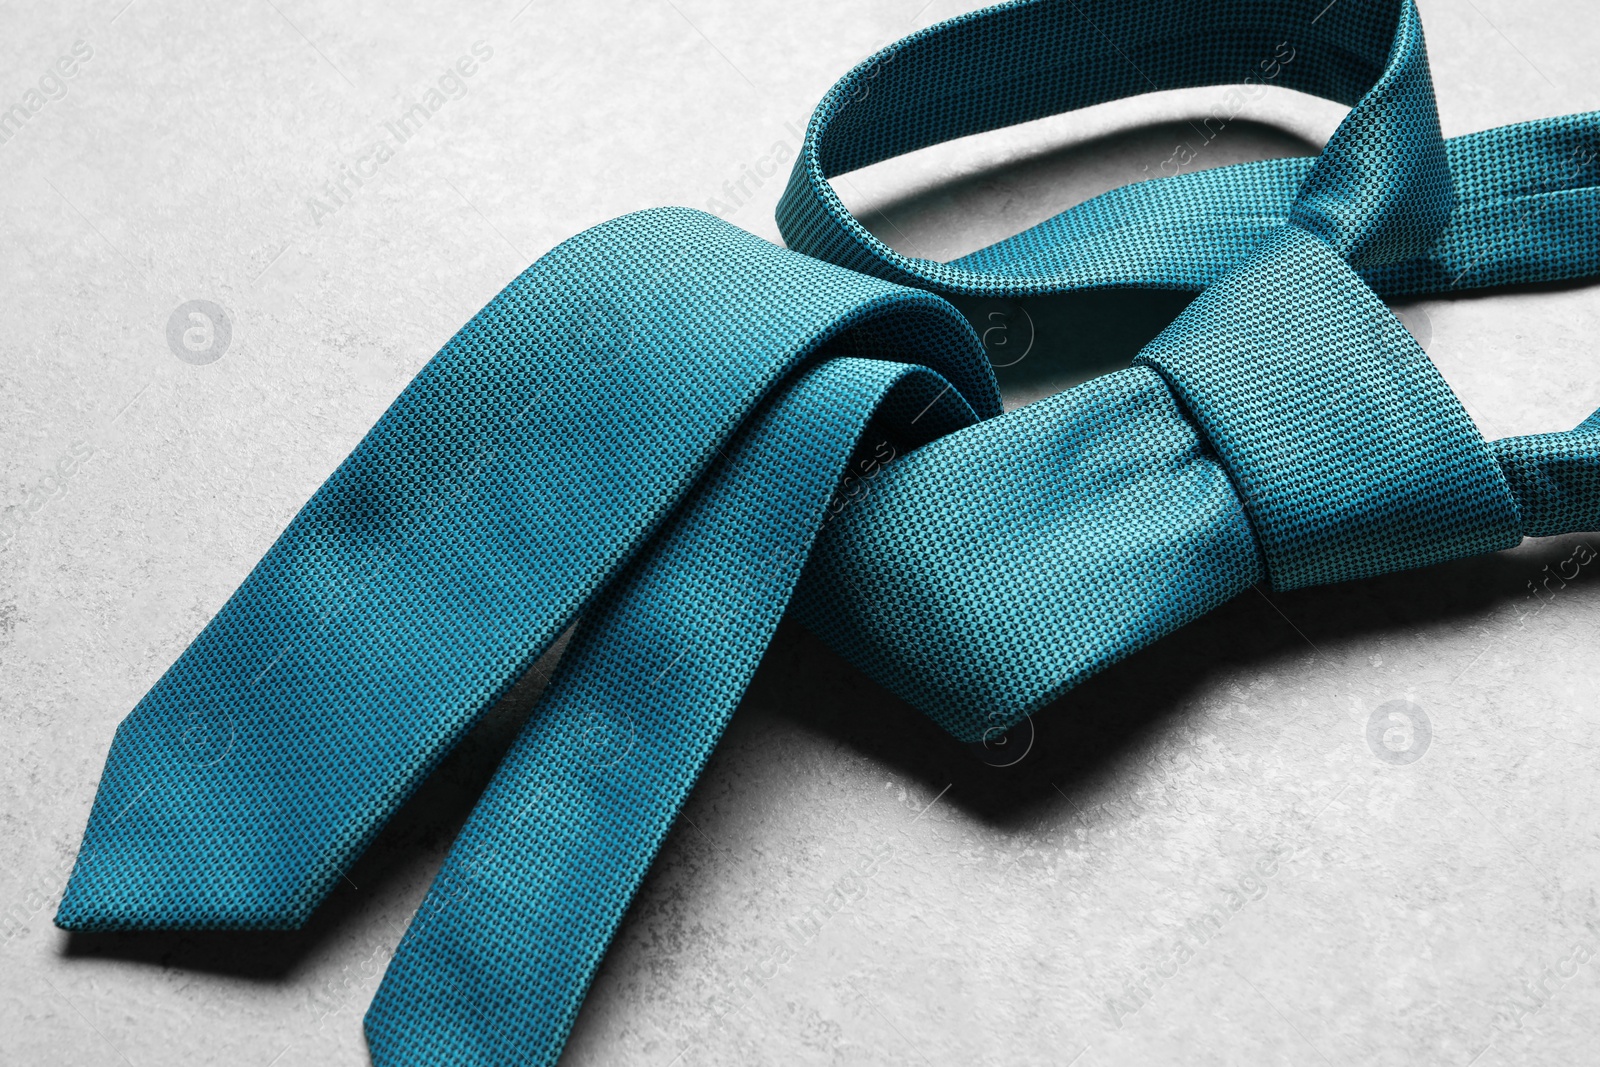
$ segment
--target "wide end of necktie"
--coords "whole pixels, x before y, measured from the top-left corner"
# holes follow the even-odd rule
[[[236,755],[240,740],[236,724],[227,717],[187,720],[136,714],[120,729],[107,762],[118,769],[104,781],[55,920],[60,928],[77,931],[165,928],[178,929],[236,928],[285,929],[301,926],[341,872],[336,848],[306,849],[306,842],[319,840],[309,824],[316,817],[287,775],[252,773],[247,787],[235,776],[221,780],[223,763]],[[236,798],[236,803],[217,805],[218,795]]]
[[[941,299],[793,254],[699,211],[664,209],[619,218],[569,240],[526,270],[442,349],[302,510],[219,613],[119,726],[57,922],[68,930],[298,927],[423,778],[678,508],[760,402],[811,361],[843,356],[924,363],[982,416],[999,413],[999,395],[972,328]]]

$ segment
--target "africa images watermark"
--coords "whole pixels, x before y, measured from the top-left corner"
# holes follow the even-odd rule
[[[1411,764],[1422,758],[1430,746],[1433,734],[1431,721],[1422,707],[1409,699],[1397,699],[1386,702],[1372,711],[1366,727],[1366,738],[1370,751],[1381,761],[1399,766]]]
[[[1578,542],[1567,558],[1556,564],[1547,564],[1541,569],[1538,582],[1530,578],[1525,584],[1526,592],[1523,604],[1517,606],[1517,625],[1522,627],[1556,601],[1566,589],[1569,583],[1579,577],[1583,568],[1596,559],[1598,553],[1586,542]],[[1528,606],[1527,601],[1534,601],[1537,606]]]
[[[1277,45],[1273,55],[1257,63],[1261,74],[1249,73],[1240,83],[1229,88],[1223,96],[1217,109],[1201,120],[1196,132],[1202,139],[1197,146],[1187,141],[1179,143],[1168,158],[1157,165],[1158,175],[1151,175],[1148,164],[1141,170],[1149,177],[1176,175],[1195,162],[1226,127],[1236,119],[1246,104],[1260,98],[1267,85],[1277,79],[1283,68],[1296,58],[1296,50],[1285,40]]]
[[[775,944],[770,945],[758,961],[745,967],[726,990],[713,995],[710,1006],[714,1018],[700,1027],[692,1038],[682,1045],[671,1064],[679,1064],[690,1050],[704,1044],[755,998],[760,990],[775,979],[798,954],[814,942],[831,919],[864,898],[878,875],[898,851],[892,843],[882,842],[870,853],[862,857],[830,885],[821,901],[785,923]]]
[[[804,138],[804,126],[791,121],[784,125],[789,136],[775,141],[762,156],[741,165],[738,177],[724,182],[721,191],[725,199],[709,198],[704,206],[707,211],[722,218],[730,217],[750,202],[757,191],[771,179],[786,174],[788,165],[795,157]]]
[[[1282,867],[1308,849],[1309,845],[1284,843],[1268,850],[1232,882],[1219,887],[1220,898],[1185,921],[1163,949],[1155,953],[1155,961],[1119,975],[1120,992],[1104,997],[1104,1007],[1112,1027],[1118,1030],[1153,999],[1161,986],[1176,976],[1250,902],[1262,899]]]
[[[721,189],[724,199],[710,198],[705,202],[705,210],[724,219],[729,218],[753,200],[756,192],[773,178],[784,174],[804,142],[806,125],[792,121],[785,122],[786,137],[775,141],[762,156],[741,165],[738,177],[724,182]],[[897,41],[887,47],[875,50],[865,62],[860,75],[853,80],[849,94],[839,102],[831,118],[836,119],[842,110],[869,97],[874,81],[898,55],[901,43]]]
[[[1576,977],[1580,970],[1596,953],[1595,931],[1591,927],[1587,936],[1575,943],[1568,954],[1554,964],[1545,966],[1532,982],[1526,976],[1519,976],[1519,988],[1501,997],[1492,1020],[1493,1025],[1499,1032],[1509,1034],[1521,1029],[1525,1021],[1543,1010],[1567,982]]]
[[[781,929],[781,936],[757,962],[745,968],[727,991],[712,998],[718,1024],[752,998],[761,985],[773,980],[796,955],[815,941],[829,921],[846,908],[864,898],[876,876],[897,851],[891,842],[880,842],[872,852],[859,858],[856,863],[829,886],[821,900],[787,921]]]
[[[46,472],[38,477],[26,490],[22,500],[18,505],[0,510],[0,548],[9,544],[24,524],[48,504],[64,494],[69,483],[76,478],[83,466],[96,452],[95,446],[85,439],[80,438],[72,441]]]
[[[378,168],[395,157],[399,149],[419,133],[427,123],[451,101],[465,97],[468,92],[467,83],[494,54],[494,48],[481,39],[471,46],[471,55],[461,55],[453,65],[445,69],[420,97],[396,118],[383,123],[384,134],[353,161],[339,164],[336,176],[324,183],[322,196],[307,197],[306,206],[313,224],[320,227],[324,220],[352,201],[357,191],[378,174]]]
[[[231,319],[223,308],[215,302],[203,299],[188,300],[173,310],[167,322],[166,331],[169,349],[183,362],[198,366],[213,363],[220,359],[228,349],[232,336]]]
[[[68,52],[59,56],[37,80],[37,87],[29,87],[18,101],[0,110],[0,145],[9,144],[32,118],[41,113],[49,103],[63,99],[68,95],[67,83],[79,74],[81,66],[94,57],[93,47],[81,38],[73,42]]]

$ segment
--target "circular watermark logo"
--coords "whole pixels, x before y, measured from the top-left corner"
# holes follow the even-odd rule
[[[636,285],[614,291],[594,293],[574,318],[573,343],[583,362],[595,369],[608,369],[625,362],[636,362],[649,356],[665,308],[672,306],[674,298],[670,267],[663,266]]]
[[[237,732],[235,722],[231,716],[217,714],[208,710],[196,709],[185,712],[175,724],[171,750],[178,762],[198,767],[210,767],[221,763],[231,752],[235,744]]]
[[[1422,304],[1405,304],[1392,307],[1391,311],[1414,338],[1420,348],[1425,352],[1429,351],[1433,336],[1433,325],[1429,314]]]
[[[1422,757],[1430,747],[1432,736],[1431,722],[1425,711],[1414,702],[1403,698],[1386,702],[1373,711],[1367,723],[1366,738],[1370,749],[1380,760],[1396,765],[1405,765],[1413,763]]]
[[[205,365],[218,361],[228,349],[231,339],[231,322],[226,312],[220,305],[208,300],[190,300],[177,307],[169,317],[166,330],[169,349],[181,360],[192,365]]]
[[[459,876],[471,882],[484,882],[491,877],[502,857],[501,852],[492,841],[480,834],[469,838],[465,837],[457,841],[452,859]]]
[[[1008,729],[995,726],[988,729],[979,741],[969,743],[968,748],[980,761],[992,767],[1003,768],[1015,766],[1028,756],[1035,742],[1036,732],[1033,719],[1029,716]]]
[[[1025,306],[1015,300],[985,302],[979,310],[974,325],[979,334],[985,354],[994,368],[1001,369],[1017,365],[1031,353],[1036,340],[1036,329],[1032,318]]]
[[[583,751],[591,765],[600,768],[610,768],[624,760],[637,745],[637,731],[632,719],[626,712],[613,708],[588,707],[577,725]]]

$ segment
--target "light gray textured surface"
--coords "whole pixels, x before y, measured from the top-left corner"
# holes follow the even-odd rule
[[[771,212],[809,109],[836,77],[873,48],[964,5],[882,2],[361,3],[113,1],[0,8],[0,108],[22,99],[80,39],[93,53],[0,151],[0,508],[0,768],[0,1062],[54,1064],[364,1064],[360,1018],[396,941],[532,689],[499,711],[406,810],[302,935],[67,937],[49,924],[116,724],[220,605],[292,515],[435,349],[524,265],[570,233],[636,207],[716,201],[734,222],[776,239]],[[609,955],[572,1039],[568,1064],[1573,1064],[1594,1062],[1600,1012],[1598,806],[1600,569],[1592,563],[1542,601],[1527,592],[1585,539],[1573,536],[1408,575],[1273,598],[1252,593],[1086,686],[1040,717],[1038,747],[1014,769],[985,768],[794,627],[786,625]],[[967,251],[1158,167],[1216,92],[1159,95],[926,152],[840,181],[839,189],[892,244],[935,256]],[[1600,287],[1580,284],[1424,301],[1402,311],[1489,436],[1571,427],[1600,402],[1594,355]],[[1446,134],[1600,106],[1593,70],[1600,27],[1588,5],[1554,0],[1426,0],[1423,10]],[[1013,404],[1088,372],[1160,325],[1161,305],[1111,300],[1058,308],[1007,385]],[[1339,120],[1337,108],[1272,90],[1193,165],[1312,150]],[[225,307],[233,334],[222,359],[192,366],[168,348],[168,317],[196,298]],[[1380,759],[1366,739],[1370,716],[1396,699],[1424,709],[1434,733],[1423,758],[1404,765]],[[385,128],[479,40],[493,52],[418,134],[399,145]],[[339,204],[323,188],[385,141],[394,152]],[[777,165],[740,205],[723,187]]]

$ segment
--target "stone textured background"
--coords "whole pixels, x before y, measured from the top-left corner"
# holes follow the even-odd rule
[[[540,679],[496,712],[394,823],[304,932],[293,935],[67,937],[50,923],[115,725],[221,604],[294,513],[434,351],[515,273],[563,237],[622,212],[669,202],[713,208],[773,239],[772,210],[808,111],[836,77],[874,48],[967,5],[916,0],[371,3],[101,1],[0,6],[0,108],[21,100],[79,40],[92,55],[0,150],[0,505],[8,518],[0,535],[0,1062],[50,1064],[365,1064],[359,1020],[397,938]],[[786,625],[605,962],[565,1059],[577,1064],[1571,1064],[1591,1061],[1600,1019],[1598,804],[1600,565],[1536,602],[1527,592],[1584,540],[1573,536],[1403,576],[1281,596],[1251,593],[1082,688],[1038,718],[1036,748],[1015,768],[987,768],[794,627]],[[943,257],[976,248],[1102,190],[1152,173],[1223,94],[1207,89],[1145,98],[921,153],[839,181],[840,193],[898,248]],[[1571,427],[1600,402],[1594,354],[1600,287],[1575,284],[1428,300],[1399,309],[1489,436]],[[1423,10],[1447,134],[1600,106],[1594,71],[1600,27],[1588,5],[1556,0],[1425,0]],[[1034,351],[1005,380],[1014,404],[1120,360],[1176,310],[1170,299],[1122,294],[1039,308]],[[1223,132],[1192,166],[1314,151],[1341,117],[1338,108],[1273,89]],[[448,67],[481,40],[493,53],[450,101],[341,203],[325,192]],[[195,366],[168,346],[168,317],[190,299],[225,308],[232,336],[220,360]],[[1433,732],[1422,758],[1402,765],[1403,722],[1380,720],[1390,746],[1368,744],[1368,720],[1397,706],[1423,711]],[[735,202],[723,185],[777,167]]]

